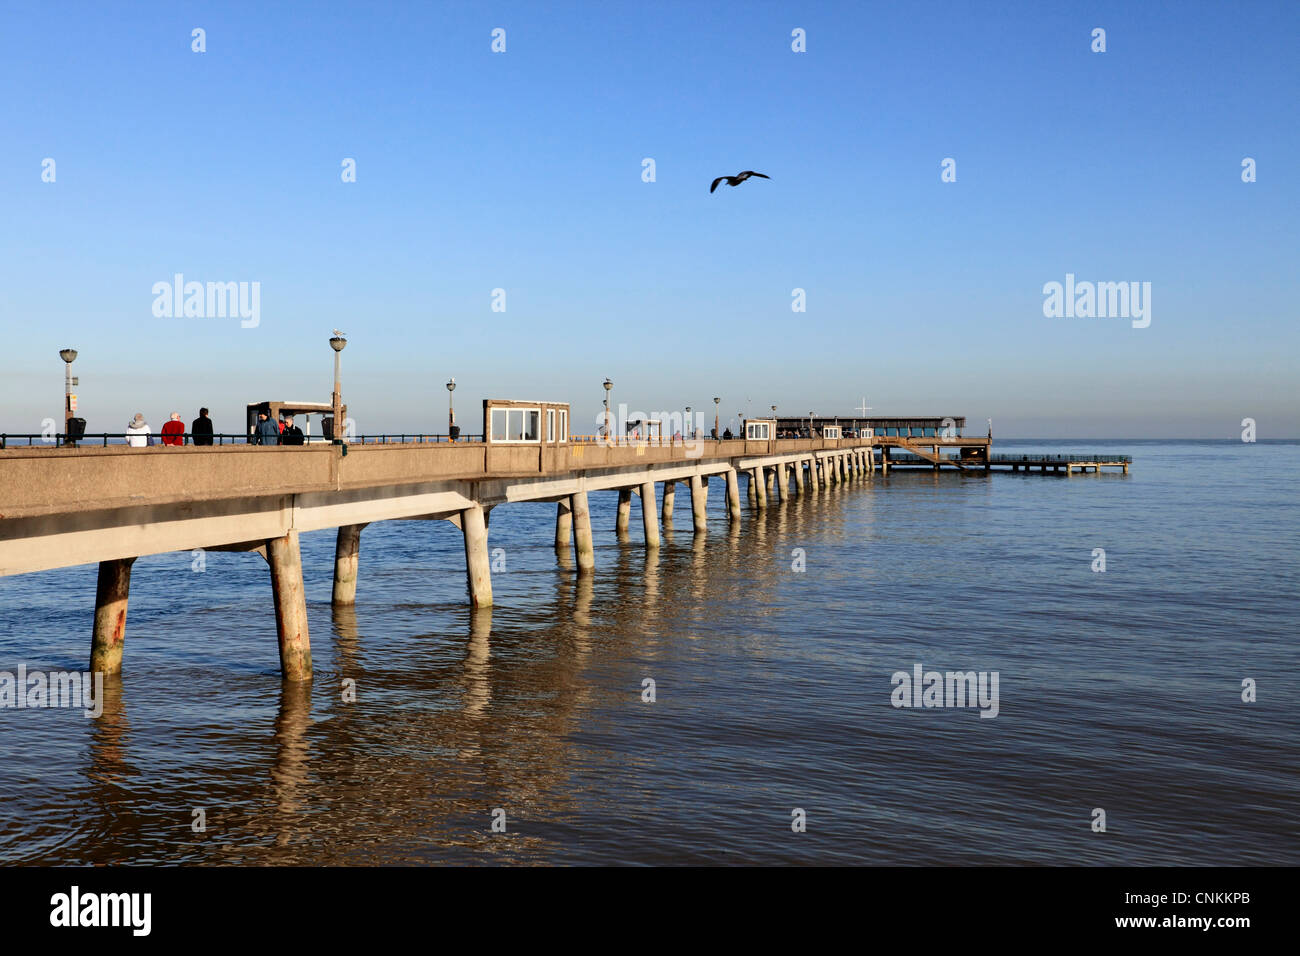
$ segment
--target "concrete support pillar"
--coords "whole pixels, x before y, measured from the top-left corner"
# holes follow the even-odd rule
[[[690,491],[692,503],[693,523],[693,530],[697,533],[707,531],[707,486],[704,479],[697,474],[690,477]]]
[[[126,616],[128,604],[131,570],[135,557],[103,561],[99,564],[90,661],[90,670],[110,676],[120,673],[123,652]]]
[[[560,549],[566,549],[570,546],[572,539],[572,511],[570,502],[566,499],[557,502],[557,508],[555,532],[555,548]]]
[[[655,486],[654,481],[641,484],[641,506],[645,544],[647,548],[659,547],[660,542],[659,528],[656,515]]]
[[[776,474],[779,466],[765,468],[765,486],[766,496],[770,499],[775,498],[776,488]]]
[[[766,494],[764,469],[761,465],[753,469],[751,473],[751,481],[756,490],[758,508],[766,508],[767,504],[767,494]]]
[[[661,517],[663,527],[666,532],[671,530],[675,499],[675,493],[676,481],[664,481]]]
[[[757,493],[753,470],[748,471],[747,490],[747,502],[750,508],[752,509],[757,507]]]
[[[493,603],[488,546],[488,535],[483,508],[477,504],[460,512],[466,560],[467,583],[472,605],[476,607],[489,606]]]
[[[577,565],[579,574],[589,573],[594,570],[594,549],[587,493],[585,490],[573,494],[570,498]]]
[[[361,532],[366,523],[350,525],[340,526],[337,532],[335,562],[332,596],[332,605],[337,607],[355,604]]]
[[[804,462],[800,460],[793,463],[793,467],[795,480],[795,486],[798,494],[802,496],[805,490],[804,469]]]
[[[615,532],[620,537],[625,537],[628,533],[630,514],[630,508],[632,492],[630,488],[618,489],[618,500]]]
[[[738,474],[734,468],[729,468],[725,474],[728,514],[731,521],[738,521],[741,517],[741,508],[738,487]]]
[[[300,548],[297,531],[290,531],[286,536],[266,540],[266,545],[272,583],[282,674],[283,680],[304,681],[312,678],[312,666]]]

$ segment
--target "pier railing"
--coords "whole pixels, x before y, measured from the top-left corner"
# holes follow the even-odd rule
[[[0,447],[53,447],[126,445],[128,436],[125,432],[108,433],[84,433],[71,443],[63,432],[52,436],[39,433],[0,433]],[[461,434],[454,440],[444,433],[382,433],[357,435],[345,440],[349,444],[375,444],[484,443],[483,434]],[[672,447],[690,443],[715,443],[744,440],[742,435],[732,438],[718,438],[708,435],[694,437],[664,436],[615,438],[609,443],[614,446]],[[249,435],[226,433],[201,436],[210,439],[212,445],[253,444]],[[162,439],[180,437],[184,445],[194,445],[194,435],[188,432],[164,436],[159,432],[151,432],[147,437],[152,445],[163,444]],[[569,435],[567,444],[606,444],[606,437],[598,435]],[[304,437],[304,444],[328,444],[330,440],[314,435]]]
[[[12,446],[33,447],[41,446],[58,447],[97,445],[104,447],[127,444],[128,433],[123,432],[113,433],[85,433],[71,443],[63,432],[52,436],[39,433],[0,433],[0,449]],[[375,435],[358,435],[346,440],[350,444],[445,443],[482,443],[483,435],[460,434],[454,441],[448,434],[422,433],[384,433]],[[251,444],[250,437],[242,434],[214,433],[202,437],[210,440],[208,445]],[[180,438],[185,445],[195,445],[194,435],[188,432],[165,436],[159,432],[151,432],[147,437],[152,445],[164,444],[163,438]],[[330,443],[328,439],[317,436],[304,436],[304,444]]]

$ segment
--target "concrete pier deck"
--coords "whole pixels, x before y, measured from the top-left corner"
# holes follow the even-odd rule
[[[660,516],[670,516],[678,483],[692,495],[693,530],[704,533],[704,498],[710,476],[725,478],[729,520],[741,519],[737,475],[747,472],[760,509],[787,500],[792,469],[799,487],[811,490],[872,471],[871,438],[755,440],[607,444],[570,441],[532,444],[318,444],[295,447],[236,445],[200,447],[11,447],[0,452],[0,576],[99,563],[99,581],[92,637],[92,667],[107,674],[121,669],[132,561],[142,555],[198,549],[257,552],[269,564],[283,675],[290,680],[311,679],[311,657],[298,537],[303,532],[337,527],[334,603],[349,605],[364,582],[363,527],[377,521],[404,519],[449,520],[464,532],[468,599],[479,606],[492,604],[488,541],[491,510],[515,502],[556,502],[556,548],[575,547],[577,574],[588,574],[596,567],[587,495],[602,490],[640,496],[646,548],[658,547]],[[779,496],[764,493],[770,477],[779,484]],[[656,485],[665,490],[662,513],[656,505]]]

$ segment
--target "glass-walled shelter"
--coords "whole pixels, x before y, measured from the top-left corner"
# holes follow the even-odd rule
[[[569,421],[570,407],[568,403],[487,399],[483,403],[485,441],[490,444],[543,445],[555,445],[567,443],[569,435]]]

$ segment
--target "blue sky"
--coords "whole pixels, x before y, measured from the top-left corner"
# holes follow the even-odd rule
[[[966,415],[1006,437],[1237,437],[1242,417],[1256,418],[1261,438],[1300,437],[1300,307],[1297,292],[1300,3],[725,4],[260,4],[6,5],[0,41],[0,308],[6,339],[0,430],[32,433],[62,409],[61,346],[77,347],[80,406],[91,431],[120,430],[137,410],[154,423],[210,405],[219,430],[240,428],[244,402],[278,398],[329,401],[332,327],[345,329],[344,394],[361,432],[443,429],[448,376],[456,376],[459,419],[472,432],[482,397],[570,400],[576,432],[593,430],[606,375],[616,383],[614,399],[648,411],[710,406],[847,414],[864,396],[877,414]],[[1151,326],[1138,330],[1122,318],[1045,318],[1042,287],[1070,273],[1082,280],[1151,282]],[[152,286],[178,272],[188,280],[260,282],[260,324],[245,330],[235,318],[155,318]],[[772,176],[708,194],[710,180],[745,168]],[[1258,182],[1241,182],[1242,158],[1256,159]],[[343,158],[356,159],[357,182],[340,181]],[[956,160],[957,182],[939,181],[944,158]],[[807,53],[791,51],[792,29],[806,30]],[[1106,53],[1091,52],[1093,28],[1106,29]],[[791,312],[792,289],[805,289],[807,312]],[[206,30],[206,53],[191,52],[193,28]],[[490,51],[495,27],[506,29],[506,53]],[[41,182],[44,158],[56,160],[56,182]],[[641,181],[645,157],[656,160],[656,182]],[[495,288],[506,289],[506,312],[491,311]]]

